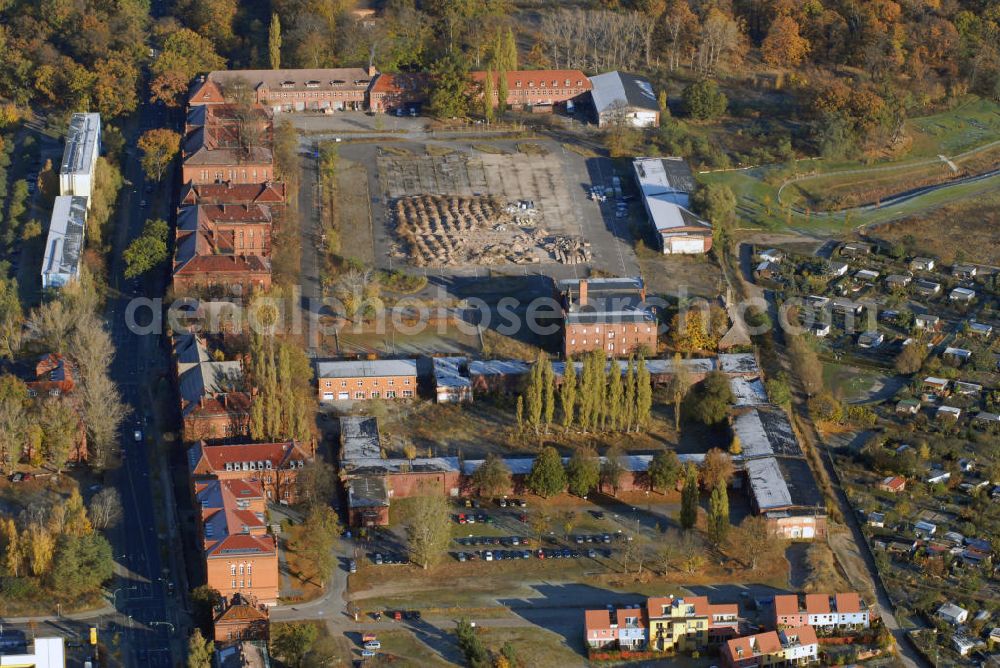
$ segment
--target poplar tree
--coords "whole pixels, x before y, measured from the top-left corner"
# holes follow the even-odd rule
[[[494,118],[495,113],[494,97],[496,94],[493,77],[494,75],[492,68],[488,68],[486,72],[483,87],[483,114],[487,122],[492,122]]]
[[[544,397],[544,410],[545,430],[547,434],[554,420],[555,412],[555,380],[551,361],[546,355],[542,362],[542,381]]]
[[[602,351],[591,351],[590,355],[592,366],[592,370],[591,374],[594,380],[591,390],[593,395],[592,399],[594,410],[592,421],[595,429],[599,428],[603,429],[607,412],[606,395],[606,378],[605,371],[606,359]]]
[[[619,431],[622,427],[624,392],[622,381],[620,366],[616,360],[611,360],[608,373],[607,392],[607,397],[608,427],[613,431]]]
[[[580,393],[579,408],[579,424],[582,430],[587,431],[590,429],[594,411],[595,409],[593,392],[595,380],[593,376],[593,369],[592,356],[588,354],[583,357],[581,381],[579,389]]]
[[[631,431],[635,420],[637,394],[634,358],[629,357],[624,383],[624,396],[622,410],[622,423],[624,431]]]
[[[501,120],[504,112],[506,111],[509,89],[506,71],[498,71],[497,94],[498,103],[496,115],[498,120]]]
[[[647,426],[650,418],[652,405],[652,391],[650,374],[645,363],[644,356],[639,356],[636,378],[637,388],[636,392],[637,396],[636,413],[637,425],[643,428]]]
[[[524,427],[523,416],[524,418],[524,405],[523,396],[519,395],[517,398],[516,407],[516,420],[519,433],[522,432]]]
[[[697,519],[699,500],[699,495],[697,473],[697,468],[690,462],[686,467],[685,483],[682,494],[682,501],[679,520],[681,525],[685,530],[693,528],[697,524]]]
[[[532,367],[526,391],[525,403],[525,407],[527,411],[527,423],[538,433],[543,411],[542,363],[542,355],[540,352]]]
[[[670,384],[670,392],[674,407],[674,412],[675,430],[679,431],[681,408],[683,400],[691,386],[691,380],[687,370],[683,365],[680,353],[675,353],[673,360],[673,374]]]
[[[280,49],[282,41],[280,19],[278,13],[273,13],[269,29],[268,42],[270,66],[272,70],[280,69],[281,63]]]
[[[512,28],[508,27],[505,37],[505,45],[504,63],[506,71],[513,71],[518,69],[518,52],[515,37]]]
[[[564,370],[563,381],[561,386],[559,395],[562,414],[562,425],[564,429],[568,429],[573,423],[577,397],[577,381],[574,361],[572,357],[567,357]]]
[[[709,501],[708,528],[709,538],[717,545],[721,545],[724,541],[730,525],[728,496],[725,483],[719,483],[714,487]]]

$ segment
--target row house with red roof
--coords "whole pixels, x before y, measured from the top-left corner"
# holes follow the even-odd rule
[[[252,393],[248,387],[244,378],[242,361],[236,360],[217,360],[209,351],[205,339],[197,334],[183,331],[173,334],[172,351],[175,368],[175,380],[179,397],[179,407],[183,429],[183,439],[187,442],[203,441],[211,442],[236,440],[247,436]]]
[[[245,641],[267,641],[269,637],[269,618],[267,607],[254,601],[241,594],[236,594],[230,599],[224,600],[213,618],[214,634],[214,642],[219,645]]]
[[[774,599],[772,624],[777,629],[789,627],[809,626],[827,632],[868,628],[871,622],[869,608],[856,592],[832,594],[820,593],[799,595],[799,594],[776,595]]]
[[[735,638],[727,641],[721,648],[720,657],[725,668],[755,668],[759,666],[796,666],[812,664],[818,662],[818,640],[814,629],[809,626],[800,626]]]

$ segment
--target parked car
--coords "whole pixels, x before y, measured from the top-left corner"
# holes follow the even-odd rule
[[[487,561],[493,561],[493,555],[492,551],[486,551],[484,555],[484,560]]]
[[[380,641],[376,640],[372,640],[364,644],[364,648],[370,650],[377,650],[381,648]]]
[[[383,555],[380,553],[376,553],[374,556],[374,563],[377,565],[382,565],[383,563]]]
[[[587,551],[587,555],[588,557],[593,559],[597,557],[597,553],[595,549],[592,548]]]
[[[349,572],[353,574],[357,572],[357,564],[356,560],[352,559],[349,562]]]
[[[459,552],[457,555],[457,560],[460,562],[466,562],[467,560],[467,556],[465,552]]]

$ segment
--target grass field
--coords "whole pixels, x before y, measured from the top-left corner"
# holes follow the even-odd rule
[[[871,236],[894,242],[904,243],[913,253],[936,257],[946,264],[958,261],[967,261],[991,265],[1000,265],[1000,189],[994,187],[991,191],[981,193],[978,197],[954,202],[931,211],[908,217],[893,223],[873,227],[870,231]]]
[[[822,160],[801,160],[792,164],[770,165],[746,170],[701,174],[702,182],[729,184],[738,198],[738,213],[743,224],[770,229],[790,228],[810,233],[826,234],[843,232],[859,226],[889,222],[979,196],[997,189],[1000,177],[937,190],[895,205],[862,211],[849,209],[830,214],[809,212],[809,200],[827,202],[833,197],[840,197],[851,204],[862,203],[866,194],[874,201],[894,192],[947,179],[952,170],[938,155],[952,156],[994,143],[1000,135],[1000,107],[989,101],[971,98],[965,104],[941,113],[908,121],[906,129],[913,143],[905,159],[867,164],[856,162],[834,162]],[[996,164],[1000,148],[990,147],[957,159],[956,165],[961,172],[981,172]]]

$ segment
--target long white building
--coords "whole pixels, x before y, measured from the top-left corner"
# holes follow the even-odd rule
[[[67,130],[66,143],[60,169],[60,195],[82,196],[88,198],[87,206],[89,210],[97,159],[100,152],[101,130],[101,121],[99,113],[77,113],[72,116]]]
[[[83,196],[57,196],[55,200],[44,252],[41,275],[43,289],[58,288],[78,278],[83,251],[88,198]]]
[[[700,219],[690,211],[690,197],[697,186],[688,165],[681,157],[662,158],[638,158],[633,161],[633,167],[649,220],[655,232],[657,242],[664,254],[699,254],[708,252],[712,244],[712,229],[710,224]]]

